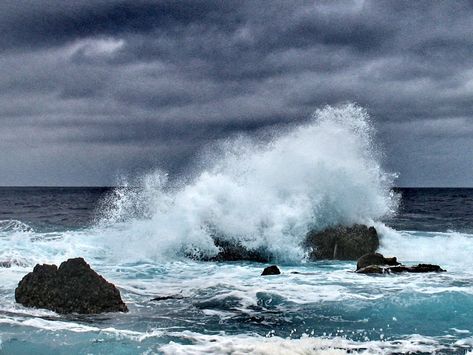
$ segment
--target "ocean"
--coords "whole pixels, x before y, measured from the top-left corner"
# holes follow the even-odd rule
[[[223,143],[212,156],[207,155],[185,179],[172,180],[163,172],[154,172],[130,182],[122,181],[119,188],[21,187],[0,187],[0,261],[9,261],[13,266],[0,268],[0,354],[267,354],[467,354],[473,347],[473,220],[473,189],[392,188],[395,176],[383,171],[366,114],[353,106],[340,112],[321,111],[312,123],[272,137],[268,143],[255,142],[240,137]],[[14,291],[20,279],[38,263],[60,263],[66,259],[83,256],[90,266],[119,288],[130,312],[93,315],[60,315],[47,310],[27,308],[15,303]],[[395,256],[403,263],[435,263],[448,270],[444,273],[369,276],[354,273],[356,261],[308,261],[300,245],[307,231],[332,225],[362,223],[375,226],[380,236],[380,252],[387,256]],[[267,248],[282,271],[281,275],[265,277],[259,276],[266,264],[247,262],[213,262],[197,261],[189,257],[211,256],[219,252],[211,240],[215,231],[225,238],[237,240],[249,248]],[[150,300],[159,296],[173,296],[160,302]]]

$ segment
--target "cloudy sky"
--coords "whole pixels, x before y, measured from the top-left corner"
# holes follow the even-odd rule
[[[105,185],[113,183],[120,174],[132,174],[158,167],[177,173],[185,168],[201,148],[216,140],[244,132],[248,134],[304,122],[318,106],[353,101],[367,108],[372,115],[385,153],[385,165],[388,170],[399,172],[398,186],[473,186],[473,3],[466,1],[276,1],[221,1],[202,0],[174,1],[148,0],[1,0],[0,6],[0,185]]]

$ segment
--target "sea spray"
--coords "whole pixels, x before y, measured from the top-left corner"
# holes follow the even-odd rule
[[[157,259],[191,254],[211,256],[217,253],[212,237],[217,235],[221,238],[236,240],[248,248],[264,248],[281,261],[299,261],[304,257],[300,244],[309,229],[319,229],[336,224],[369,223],[393,212],[396,208],[396,199],[390,190],[394,176],[383,171],[380,164],[380,155],[374,141],[374,130],[368,114],[364,108],[351,103],[335,107],[327,106],[316,111],[309,122],[277,133],[272,139],[264,144],[247,136],[220,142],[220,155],[203,159],[199,173],[178,188],[168,182],[166,174],[159,172],[142,177],[140,187],[119,187],[106,201],[101,226],[112,226],[110,248],[119,258]]]
[[[398,231],[386,226],[381,223],[377,223],[376,227],[383,236],[380,247],[380,252],[387,256],[397,256],[398,260],[406,263],[425,262],[440,264],[452,270],[452,268],[465,269],[466,261],[470,259],[470,256],[473,252],[473,234],[452,231],[446,232],[410,231]]]

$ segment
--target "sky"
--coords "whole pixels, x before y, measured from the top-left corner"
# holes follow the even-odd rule
[[[158,168],[177,174],[183,173],[199,152],[214,141],[240,134],[253,135],[263,131],[304,123],[318,107],[352,101],[364,107],[371,113],[377,132],[377,139],[384,152],[383,164],[387,170],[399,174],[397,186],[473,186],[473,1],[393,1],[331,0],[327,1],[97,0],[1,0],[0,8],[0,185],[57,185],[70,186],[115,184],[119,176],[137,174]]]

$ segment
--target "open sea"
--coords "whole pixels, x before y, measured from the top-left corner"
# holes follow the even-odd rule
[[[346,113],[321,112],[316,122],[277,137],[265,146],[241,140],[225,145],[218,159],[212,158],[186,180],[170,182],[166,174],[155,172],[120,188],[0,188],[0,261],[10,261],[13,266],[0,268],[0,354],[196,354],[467,354],[473,350],[473,189],[393,189],[391,176],[383,172],[374,153],[368,124],[362,113],[348,112],[352,120],[337,120]],[[38,263],[58,263],[77,256],[84,257],[91,267],[119,288],[130,312],[93,315],[60,315],[47,310],[27,308],[15,303],[14,291],[20,279]],[[307,261],[300,245],[308,230],[339,224],[364,223],[375,226],[380,236],[380,252],[387,256],[395,256],[403,263],[435,263],[448,270],[444,273],[369,276],[354,273],[356,261]],[[211,234],[216,231],[227,238],[236,239],[249,248],[268,248],[283,273],[277,276],[260,277],[265,264],[246,262],[206,262],[189,259],[189,255],[215,255],[219,250],[213,245]],[[168,300],[150,301],[156,296],[174,296]]]

